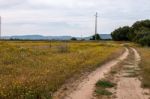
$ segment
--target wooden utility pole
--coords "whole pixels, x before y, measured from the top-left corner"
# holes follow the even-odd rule
[[[0,41],[2,37],[1,36],[1,24],[2,26],[1,15],[0,18]]]
[[[96,11],[95,18],[95,39],[96,41],[97,29],[97,21],[98,13]]]

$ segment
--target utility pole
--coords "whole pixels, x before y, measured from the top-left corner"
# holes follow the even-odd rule
[[[2,26],[1,15],[0,17],[0,41],[1,39],[1,24]]]
[[[97,28],[97,21],[98,13],[96,11],[95,18],[95,40],[96,40]]]

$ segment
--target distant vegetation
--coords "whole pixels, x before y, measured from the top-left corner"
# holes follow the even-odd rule
[[[117,29],[111,33],[113,40],[120,41],[129,41],[130,27],[128,26],[123,26],[125,27],[121,27]]]
[[[74,41],[78,39],[74,37],[72,37],[72,38],[70,39]]]
[[[93,35],[90,39],[91,40],[101,40],[101,38],[99,34],[97,34]]]
[[[44,41],[49,40],[71,40],[71,38],[75,38],[71,36],[49,36],[35,35],[21,35],[19,36],[2,36],[2,39],[5,40],[36,40],[34,41],[41,40],[46,40]],[[99,34],[102,40],[108,40],[112,39],[110,34]],[[89,39],[93,36],[90,36],[86,37],[75,37],[77,40],[91,40]]]
[[[113,40],[118,41],[132,41],[140,44],[144,46],[150,46],[150,20],[141,20],[143,21],[138,21],[134,23],[131,27],[127,26],[121,27],[115,30],[111,33]]]

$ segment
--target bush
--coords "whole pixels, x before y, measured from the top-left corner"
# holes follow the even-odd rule
[[[116,41],[128,41],[129,39],[128,35],[130,34],[130,27],[126,26],[122,27],[121,27],[117,29],[111,33],[112,39]]]
[[[115,30],[111,33],[111,35],[113,39],[113,40],[118,41],[132,41],[140,44],[144,46],[150,46],[150,35],[149,37],[150,33],[150,20],[141,20],[143,21],[138,21],[134,23],[131,27],[127,26],[121,27]]]
[[[109,81],[103,80],[99,80],[96,84],[97,88],[98,87],[110,88],[115,86],[115,84]]]
[[[145,36],[139,40],[139,43],[143,46],[150,46],[150,34],[147,36]]]
[[[99,34],[95,34],[95,36],[94,34],[90,40],[101,40],[101,38]]]
[[[74,37],[72,37],[71,40],[75,40],[74,41],[78,39]]]

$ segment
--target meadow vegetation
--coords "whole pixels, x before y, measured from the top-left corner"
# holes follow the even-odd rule
[[[120,44],[116,44],[111,42],[101,42],[103,43],[97,42],[56,42],[40,41],[36,42],[28,41],[1,41],[0,44],[0,99],[50,99],[51,96],[53,92],[57,90],[66,80],[72,77],[76,74],[80,74],[86,71],[90,71],[94,69],[99,66],[110,57],[114,53],[118,52],[122,50],[122,47],[120,47]]]
[[[142,84],[142,86],[146,88],[150,88],[150,48],[146,47],[148,48],[139,48],[139,51],[141,55],[142,59],[140,66],[141,68]]]

